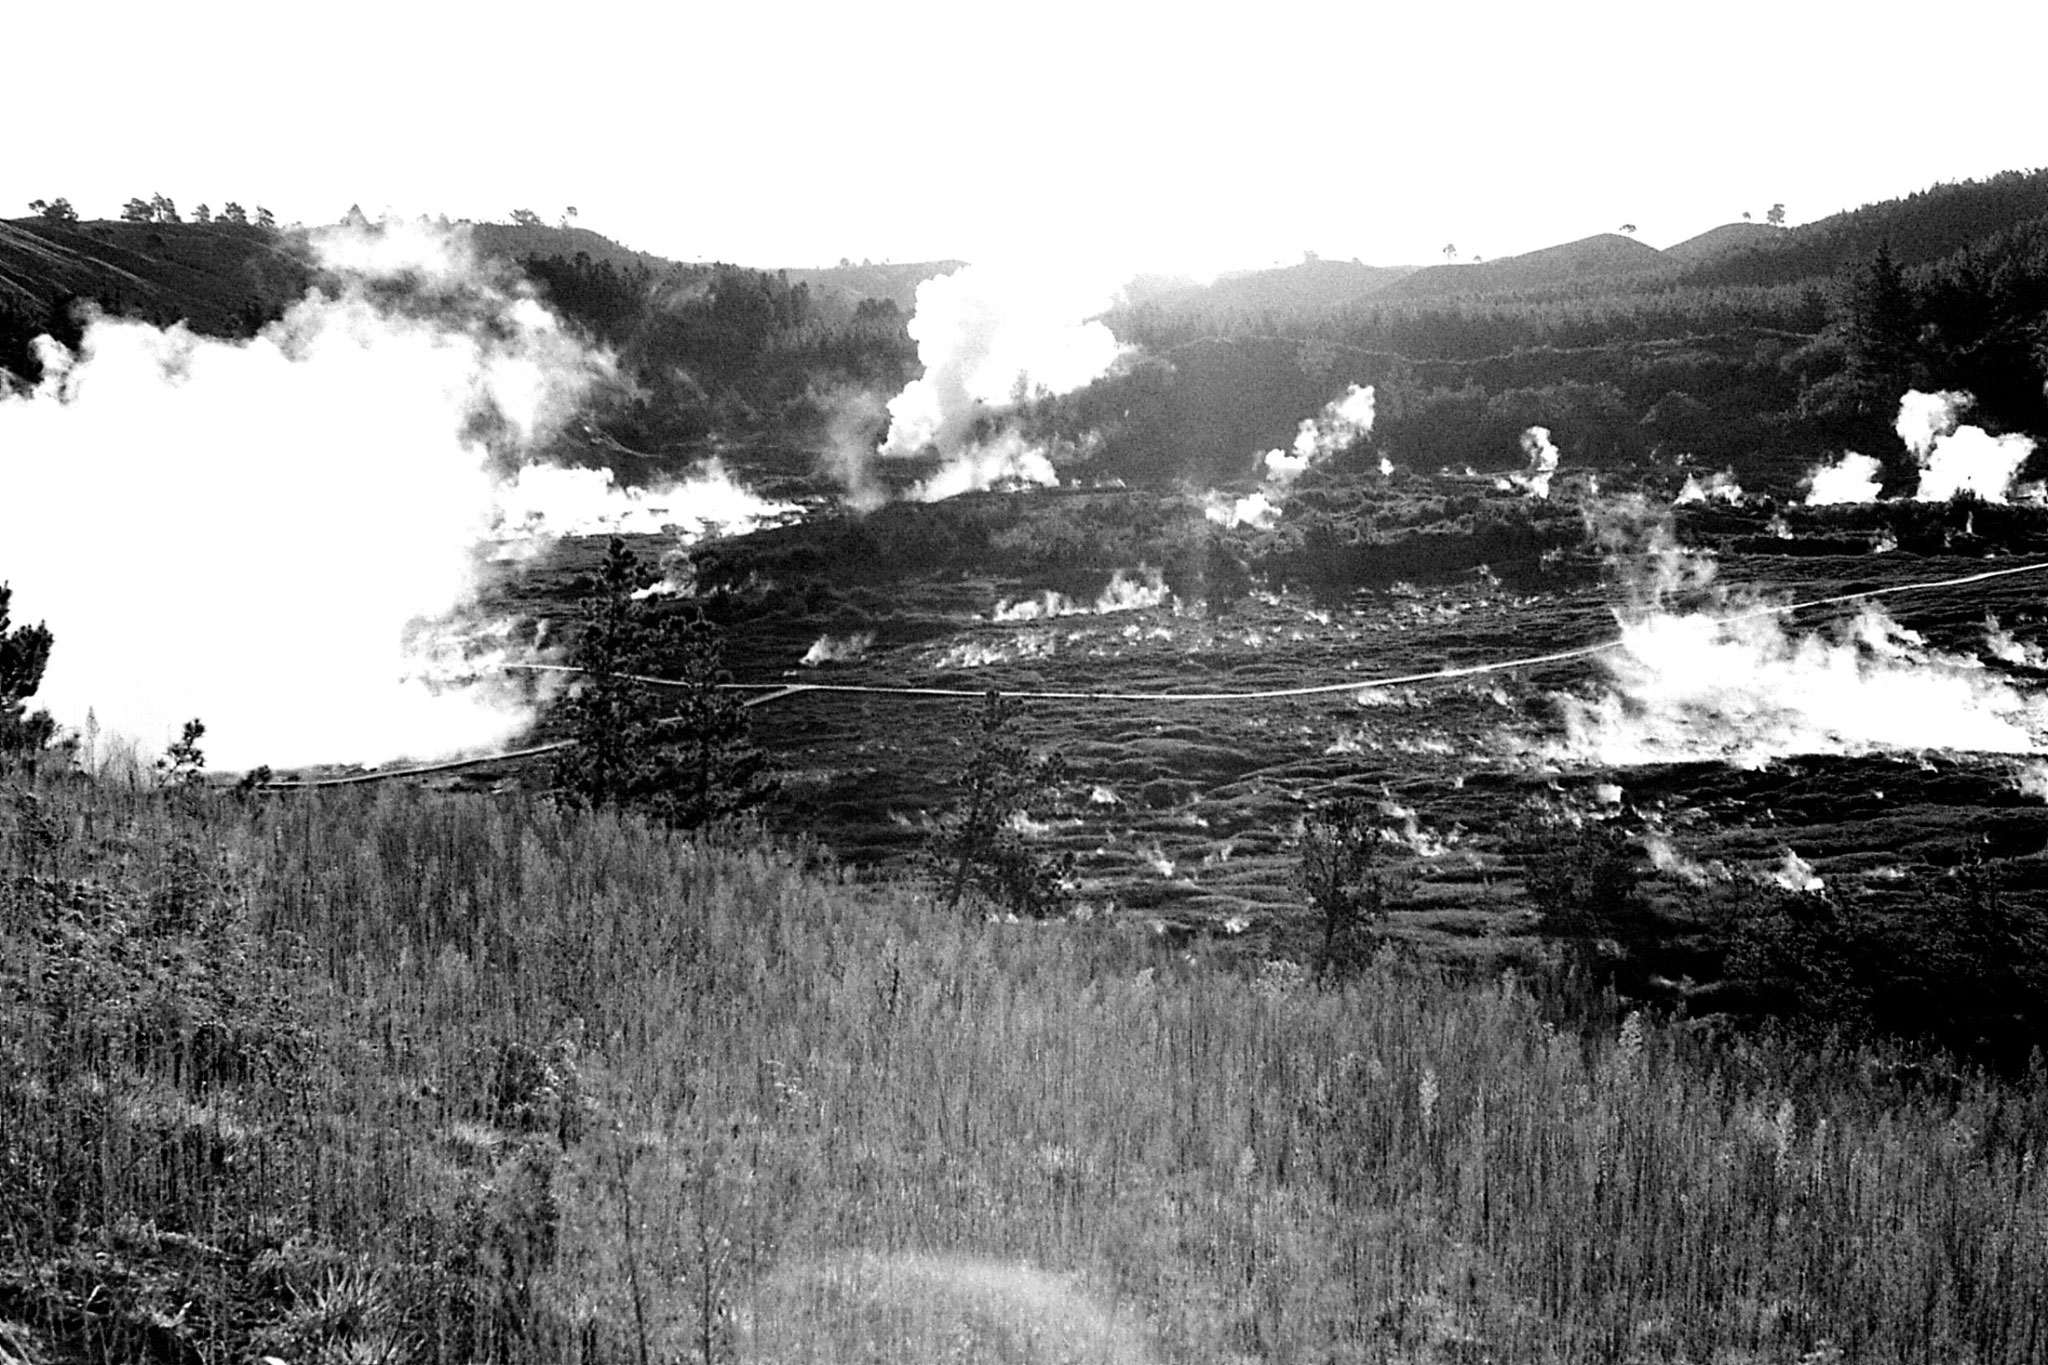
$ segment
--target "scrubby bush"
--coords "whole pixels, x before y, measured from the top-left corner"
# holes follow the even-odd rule
[[[990,690],[980,711],[968,760],[953,781],[957,794],[953,807],[939,821],[927,849],[947,910],[956,912],[973,892],[995,908],[1025,918],[1056,914],[1065,898],[1065,882],[1072,866],[1071,856],[1051,854],[1033,845],[1029,824],[1052,814],[1066,770],[1060,755],[1033,755],[1015,731],[1017,706]]]
[[[1523,862],[1524,891],[1538,916],[1538,930],[1563,944],[1569,966],[1591,987],[1602,989],[1615,984],[1618,971],[1658,934],[1661,925],[1642,893],[1643,870],[1631,837],[1619,826],[1584,817],[1547,813],[1529,818],[1515,834],[1515,844]]]
[[[1860,907],[1823,894],[1756,885],[1724,892],[1719,936],[1728,994],[1746,1008],[1807,1032],[1873,1031],[1936,1045],[1981,1063],[2021,1072],[2048,1043],[2048,928],[2007,900],[2002,890],[2006,873],[1976,839],[1963,840],[1953,866],[1907,908]]]
[[[1393,888],[1382,858],[1383,843],[1364,802],[1341,800],[1312,807],[1305,816],[1295,879],[1320,923],[1321,935],[1315,961],[1315,974],[1324,979],[1350,975],[1371,961],[1384,940]]]

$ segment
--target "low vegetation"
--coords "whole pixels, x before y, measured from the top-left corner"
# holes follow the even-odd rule
[[[731,1360],[1267,1360],[2020,1361],[2048,1348],[2048,1197],[2039,1172],[2048,1116],[2042,1081],[1941,1072],[1865,1042],[1707,1044],[1637,1016],[1578,1035],[1554,1028],[1514,976],[1464,985],[1384,959],[1324,989],[1297,970],[1161,949],[1141,928],[967,922],[911,888],[854,886],[772,851],[681,837],[636,820],[516,798],[452,798],[394,788],[243,801],[50,772],[11,783],[0,815],[0,1310],[11,1352],[24,1359]]]

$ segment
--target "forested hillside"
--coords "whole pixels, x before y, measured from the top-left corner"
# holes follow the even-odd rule
[[[802,436],[812,431],[843,387],[893,393],[911,376],[916,356],[904,326],[908,313],[891,298],[862,294],[860,272],[818,288],[789,276],[730,265],[682,264],[626,248],[588,229],[521,224],[454,224],[479,253],[516,267],[560,314],[619,354],[628,383],[606,400],[596,420],[619,441],[647,450],[699,443],[712,434]],[[39,216],[0,223],[0,367],[31,383],[41,375],[32,340],[42,334],[75,346],[82,335],[83,308],[220,337],[249,337],[324,279],[305,233],[229,221],[72,221]],[[886,268],[871,283],[892,294],[942,266]]]
[[[1977,398],[1971,419],[1994,431],[2048,437],[2042,385],[2048,349],[2048,173],[2012,173],[1981,184],[1950,185],[1789,230],[1757,226],[1679,254],[1705,257],[1690,268],[1619,236],[1599,237],[1504,262],[1431,267],[1346,307],[1243,310],[1222,294],[1146,299],[1116,313],[1116,330],[1149,358],[1073,401],[1073,423],[1107,422],[1115,460],[1131,473],[1220,478],[1252,474],[1259,451],[1286,443],[1299,420],[1352,383],[1374,384],[1379,396],[1373,455],[1421,469],[1519,466],[1518,432],[1547,425],[1569,463],[1676,488],[1680,464],[1733,467],[1750,490],[1792,494],[1811,465],[1853,447],[1903,474],[1909,457],[1890,425],[1907,388],[1964,390]],[[1723,249],[1763,233],[1766,245]]]
[[[1517,467],[1522,430],[1547,426],[1569,465],[1663,490],[1682,481],[1686,467],[1732,468],[1748,489],[1792,496],[1815,463],[1854,448],[1903,476],[1909,458],[1890,425],[1907,388],[1962,390],[1976,397],[1970,418],[1992,431],[2048,437],[2048,172],[2011,172],[1983,182],[1945,185],[1794,228],[1730,223],[1662,252],[1613,232],[1508,259],[1405,270],[1317,259],[1195,287],[1134,287],[1106,318],[1131,354],[1109,377],[1023,414],[1026,427],[1091,451],[1092,476],[1205,483],[1253,475],[1262,451],[1289,442],[1298,424],[1353,383],[1376,387],[1374,462],[1383,457],[1416,470]],[[919,372],[907,325],[918,284],[957,261],[769,271],[724,264],[683,264],[633,251],[588,230],[531,223],[458,225],[483,252],[516,264],[552,306],[619,354],[628,383],[592,416],[618,443],[649,452],[750,435],[823,444],[831,422],[857,406],[871,413]],[[241,222],[70,222],[44,216],[0,224],[0,366],[32,379],[34,335],[77,340],[77,304],[217,335],[251,335],[319,277],[303,236]]]
[[[249,336],[304,292],[314,272],[298,238],[247,222],[169,223],[119,221],[76,222],[39,216],[0,222],[0,367],[26,378],[37,372],[29,341],[43,333],[71,342],[78,336],[77,306],[84,303],[112,316],[137,317],[165,327],[182,319],[205,335]]]

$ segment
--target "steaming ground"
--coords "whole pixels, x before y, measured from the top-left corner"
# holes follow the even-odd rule
[[[1010,690],[1253,691],[1462,668],[1622,638],[1619,650],[1481,676],[1256,703],[1046,702],[1029,708],[1031,741],[1064,752],[1075,778],[1065,812],[1029,833],[1075,856],[1081,906],[1260,938],[1299,931],[1291,874],[1304,803],[1347,793],[1375,804],[1391,854],[1410,881],[1401,921],[1411,933],[1464,939],[1483,955],[1512,933],[1516,886],[1508,834],[1534,810],[1627,822],[1677,883],[1750,876],[1802,891],[1939,864],[1961,828],[1998,830],[2007,850],[2037,858],[2048,839],[2048,716],[2039,700],[2048,635],[2033,578],[1782,618],[1757,609],[1778,601],[1965,573],[1984,565],[1967,527],[1950,555],[1895,555],[1876,533],[1807,539],[1723,475],[1692,481],[1679,497],[1714,562],[1647,537],[1644,509],[1600,513],[1594,539],[1623,565],[1613,582],[1561,577],[1543,592],[1511,591],[1489,575],[1324,604],[1263,593],[1220,613],[1174,598],[1157,566],[1134,562],[1088,594],[1017,581],[910,578],[823,618],[789,602],[821,584],[754,584],[738,592],[730,662],[739,677]],[[456,239],[393,228],[321,239],[325,284],[246,344],[97,320],[76,359],[52,351],[41,390],[0,400],[0,527],[20,618],[48,621],[60,642],[40,698],[64,723],[159,745],[197,715],[216,769],[436,756],[526,739],[538,714],[530,677],[494,665],[541,657],[587,584],[607,531],[633,535],[645,558],[670,563],[688,542],[800,517],[795,500],[769,496],[746,451],[658,487],[621,488],[608,471],[563,464],[572,419],[616,378],[610,358],[570,336],[523,285],[477,263]],[[925,285],[914,330],[926,374],[890,401],[853,394],[831,468],[856,506],[893,496],[930,500],[1053,481],[1055,460],[1011,422],[1016,398],[1085,384],[1120,358],[1092,311],[1106,299],[970,269]],[[975,702],[810,694],[757,710],[758,733],[789,773],[783,818],[857,862],[897,868],[915,860],[959,762]],[[1908,393],[1898,426],[1919,464],[1918,500],[1969,491],[1989,505],[2038,497],[2010,485],[2029,449],[1966,425],[1967,395]],[[1374,393],[1354,385],[1261,460],[1258,489],[1187,513],[1247,533],[1277,522],[1303,473],[1370,433]],[[1501,492],[1515,504],[1549,499],[1570,458],[1533,426]],[[1873,503],[1876,463],[1850,452],[1812,472],[1810,502]]]
[[[1769,513],[1703,510],[1721,547],[1715,581],[1666,566],[1668,581],[1685,585],[1660,614],[1642,615],[1645,584],[1590,580],[1546,593],[1509,590],[1485,578],[1359,596],[1342,608],[1260,593],[1220,616],[1174,600],[1137,564],[1092,597],[1002,579],[904,582],[875,610],[841,624],[777,610],[749,616],[731,634],[731,664],[740,678],[969,688],[1200,691],[1280,688],[1478,664],[1597,643],[1628,629],[1632,650],[1480,677],[1253,704],[1034,703],[1025,712],[1031,741],[1063,752],[1074,775],[1065,810],[1033,835],[1075,856],[1082,913],[1123,913],[1276,946],[1301,932],[1291,877],[1304,802],[1347,793],[1372,802],[1409,889],[1395,923],[1413,941],[1488,960],[1512,952],[1526,927],[1510,833],[1535,810],[1617,820],[1666,852],[1665,892],[1677,896],[1697,877],[1778,879],[1797,857],[1825,887],[1894,896],[1953,862],[1963,830],[1988,831],[2031,870],[2048,840],[2048,731],[2039,708],[2048,633],[2038,577],[1888,598],[1881,613],[1854,603],[1778,618],[1742,614],[1756,604],[1980,572],[1999,563],[1971,555],[1870,555],[1861,536],[1842,538],[1849,554],[1761,554]],[[808,694],[756,709],[756,730],[787,772],[788,819],[854,862],[892,868],[914,864],[971,721],[975,702]],[[522,580],[514,607],[543,615],[565,609],[602,545],[567,542]]]
[[[604,471],[555,468],[543,462],[568,419],[616,377],[611,358],[570,335],[521,282],[477,261],[460,237],[391,227],[315,236],[324,283],[249,342],[224,342],[131,321],[92,320],[79,355],[45,350],[46,380],[34,393],[0,397],[0,535],[18,619],[47,622],[58,641],[38,699],[67,727],[157,751],[191,717],[205,720],[209,762],[222,769],[439,755],[508,744],[533,724],[535,695],[491,666],[535,652],[535,634],[478,607],[480,563],[529,557],[557,535],[676,525],[688,535],[791,513],[745,493],[717,465],[660,490],[619,490]]]

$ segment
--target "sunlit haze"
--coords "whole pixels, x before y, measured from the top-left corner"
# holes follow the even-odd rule
[[[1384,265],[1507,255],[1630,225],[1657,247],[1783,203],[1793,224],[1930,185],[2035,165],[2041,158],[2029,71],[2048,29],[2040,12],[1967,0],[1908,26],[1869,10],[1753,1],[1680,9],[1611,4],[1192,9],[1055,3],[1022,11],[929,4],[506,8],[485,11],[373,1],[334,12],[206,1],[97,15],[82,45],[79,9],[45,5],[7,18],[13,107],[38,111],[0,174],[0,215],[62,194],[86,217],[114,217],[130,195],[269,206],[281,222],[332,223],[347,209],[501,220],[523,207],[554,223],[573,205],[577,223],[663,256],[767,266],[890,260],[1031,258],[1198,272],[1299,260],[1304,251]]]

